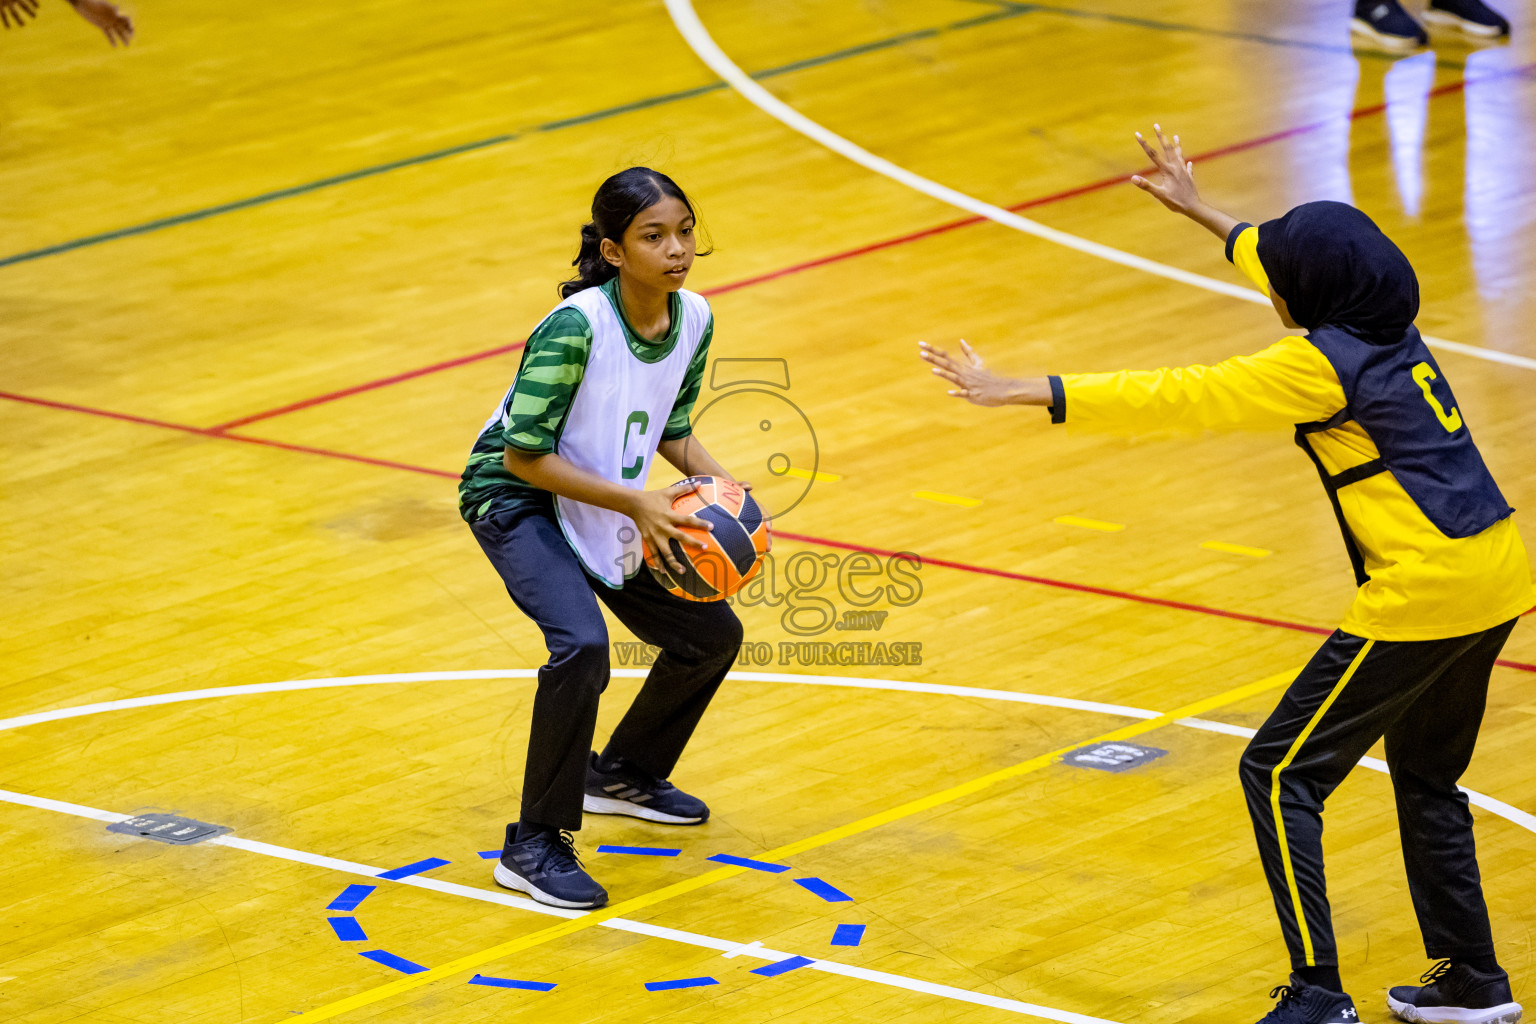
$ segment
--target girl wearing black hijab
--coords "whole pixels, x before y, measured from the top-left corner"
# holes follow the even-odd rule
[[[1316,467],[1341,528],[1359,590],[1343,621],[1296,678],[1245,751],[1239,768],[1260,852],[1292,963],[1290,982],[1270,992],[1280,1000],[1259,1024],[1358,1024],[1356,1009],[1343,990],[1325,888],[1321,841],[1323,802],[1378,739],[1385,738],[1410,892],[1429,958],[1441,961],[1415,985],[1392,988],[1387,1003],[1396,1017],[1425,1024],[1513,1024],[1522,1012],[1497,961],[1477,866],[1467,797],[1456,787],[1476,744],[1492,666],[1519,616],[1536,604],[1529,563],[1511,513],[1470,436],[1461,408],[1413,323],[1418,310],[1418,282],[1406,258],[1365,214],[1343,203],[1311,202],[1254,228],[1203,203],[1177,140],[1157,130],[1158,147],[1137,136],[1157,171],[1132,183],[1226,240],[1227,257],[1269,296],[1283,324],[1307,332],[1212,366],[1012,379],[992,374],[964,341],[961,358],[921,343],[921,354],[956,396],[982,406],[1047,405],[1053,421],[1128,430],[1286,428]]]

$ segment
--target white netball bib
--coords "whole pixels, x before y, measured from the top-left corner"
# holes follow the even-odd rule
[[[673,350],[656,362],[645,362],[630,350],[620,318],[604,289],[591,287],[571,296],[560,305],[578,308],[591,324],[593,339],[586,366],[555,449],[557,454],[579,467],[627,487],[643,490],[652,460],[692,360],[709,323],[709,306],[701,296],[685,290],[679,292],[682,323]],[[642,567],[642,546],[637,528],[627,515],[556,495],[556,509],[565,536],[586,569],[615,589]]]

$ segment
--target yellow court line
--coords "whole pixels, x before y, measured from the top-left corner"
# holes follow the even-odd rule
[[[1314,949],[1295,877],[1280,804],[1280,774],[1293,760],[1322,717],[1333,704],[1374,645],[1374,640],[1367,640],[1327,697],[1297,737],[1285,755],[1272,771],[1271,805],[1276,827],[1278,843],[1284,872],[1303,944],[1306,966],[1315,966]]]
[[[782,475],[818,482],[836,482],[842,479],[841,475],[814,470],[807,470],[792,466],[785,469]]]
[[[1266,557],[1273,553],[1270,549],[1261,548],[1219,541],[1206,541],[1198,545],[1203,549],[1220,552],[1236,554],[1256,558]]]
[[[1126,528],[1124,524],[1105,521],[1072,515],[1057,516],[1053,521],[1058,524],[1078,527],[1108,532],[1119,532]]]
[[[913,497],[923,500],[969,508],[976,507],[983,503],[981,499],[924,490],[913,492]]]
[[[761,854],[761,860],[777,860],[802,853],[959,800],[998,784],[1046,768],[1074,750],[1097,743],[1128,739],[1289,683],[1301,669],[1294,668],[1177,709],[1050,752],[895,807]],[[536,931],[417,974],[410,975],[286,1019],[294,1022],[324,1020],[475,968],[685,894],[749,871],[744,867],[726,866],[559,924]]]

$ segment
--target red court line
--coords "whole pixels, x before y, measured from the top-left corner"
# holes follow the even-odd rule
[[[984,216],[970,216],[925,229],[804,262],[702,292],[705,296],[722,294],[923,239],[987,221]],[[1324,128],[1338,120],[1333,118],[1316,121],[1192,155],[1188,159],[1204,161],[1243,152]],[[1060,192],[1014,204],[1005,208],[1015,213],[1095,192],[1128,182],[1132,174],[1150,174],[1153,168],[1144,167]],[[1353,121],[1383,113],[1387,106],[1385,102],[1351,110],[1347,119]],[[1428,93],[1428,99],[1461,91],[1467,83],[1464,79],[1437,87]]]
[[[723,294],[769,281],[946,233],[961,228],[987,222],[985,217],[973,215],[878,242],[865,245],[703,291],[704,296]],[[1143,168],[1045,196],[1019,202],[1006,208],[1011,212],[1019,212],[1102,190],[1120,184],[1126,184],[1132,174],[1150,174],[1152,168]],[[1246,148],[1274,140],[1267,138],[1237,145]],[[1204,159],[1222,154],[1226,151],[1213,151],[1190,159]],[[1237,147],[1227,147],[1227,151],[1236,151]]]
[[[1142,595],[1129,592],[1042,577],[982,566],[923,556],[919,556],[923,565],[931,565],[1078,592],[1110,597],[1151,605],[1204,614],[1273,627],[1320,635],[1331,635],[1334,631],[1330,629],[1224,610],[1202,605]],[[862,552],[888,557],[902,553],[803,534],[776,532],[775,537],[825,547]]]
[[[331,450],[239,435],[123,413],[0,391],[0,398],[33,405],[177,431],[213,439],[233,441],[415,473],[446,479],[458,479],[460,474],[447,471]],[[961,562],[920,556],[923,563],[962,571],[1150,605],[1214,616],[1238,621],[1318,635],[1330,635],[1333,631],[1325,628],[1084,584],[1036,576]],[[778,536],[787,540],[844,550],[858,551],[889,557],[899,552],[808,535],[780,532]],[[1536,673],[1536,665],[1501,659],[1496,662],[1501,666]]]
[[[977,215],[973,215],[878,242],[868,244],[702,291],[702,295],[712,297],[843,261],[950,232],[962,228],[986,222],[987,218]],[[1128,182],[1130,175],[1137,173],[1151,173],[1151,168],[1143,168],[1037,198],[1020,202],[1006,208],[1011,212],[1017,212],[1058,202]],[[1220,153],[1214,152],[1191,158],[1200,160]],[[1252,145],[1263,144],[1255,141]]]
[[[208,429],[223,431],[320,405],[346,397],[517,350],[526,343],[520,342],[513,345],[500,346],[299,401],[220,424]],[[982,216],[971,216],[876,243],[869,244],[742,280],[701,290],[699,295],[713,297],[881,250],[906,244],[986,221]],[[1125,182],[1129,174],[1112,177],[1040,198],[1024,201],[1008,208],[1013,212],[1057,202]],[[1135,173],[1151,173],[1149,169]]]
[[[713,297],[932,237],[984,222],[988,218],[970,216],[814,259],[737,281],[701,290],[700,295]],[[311,398],[221,424],[210,429],[221,431],[286,414],[385,386],[516,350],[522,343],[509,346],[501,346]],[[1200,162],[1246,151],[1321,129],[1338,120],[1331,117],[1191,155],[1190,159]],[[1132,174],[1148,174],[1153,169],[1146,167],[1015,204],[1006,208],[1012,213],[1052,204],[1126,183]],[[1351,121],[1378,115],[1387,110],[1384,102],[1351,110],[1347,117]],[[1462,91],[1468,82],[1464,79],[1436,87],[1427,93],[1427,98],[1434,98]],[[1536,68],[1536,63],[1490,75],[1476,81],[1521,75]]]
[[[525,345],[526,341],[520,341],[437,363],[298,401],[293,403],[226,422],[207,429],[220,433],[253,423],[318,405],[444,370],[519,350]]]
[[[1100,587],[925,556],[918,556],[923,564],[937,566],[1072,591],[1104,596],[1183,611],[1188,611],[1256,624],[1319,635],[1331,635],[1335,630],[1195,604]],[[914,552],[899,552],[808,535],[776,531],[775,536],[783,539],[838,549],[863,552],[886,557]],[[1501,666],[1536,672],[1536,665],[1502,659],[1495,662]],[[1521,615],[1530,615],[1536,612],[1534,608]]]
[[[22,403],[61,410],[83,413],[127,422],[202,435],[211,433],[205,429],[135,415],[51,400],[0,390],[0,398]]]
[[[299,453],[316,455],[379,467],[399,470],[447,479],[458,480],[462,474],[384,459],[248,436],[210,430],[199,432],[211,437]]]
[[[195,435],[344,460],[373,466],[400,470],[457,480],[460,474],[417,466],[400,462],[231,433],[211,428],[202,428],[140,416],[23,395],[0,390],[0,398],[32,405],[80,413]]]

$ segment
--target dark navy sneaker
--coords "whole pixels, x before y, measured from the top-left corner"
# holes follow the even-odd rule
[[[1387,1002],[1390,1010],[1400,1020],[1425,1024],[1515,1024],[1521,1017],[1522,1007],[1514,1001],[1507,974],[1502,971],[1487,975],[1465,964],[1444,960],[1421,977],[1422,987],[1400,986],[1390,989]]]
[[[608,900],[608,893],[583,870],[575,851],[574,840],[569,832],[553,830],[541,831],[521,841],[517,840],[517,822],[508,825],[502,854],[493,872],[494,881],[502,887],[527,893],[537,902],[557,907],[587,909],[603,906]]]
[[[709,815],[708,807],[700,800],[678,789],[665,779],[659,779],[627,761],[620,759],[610,763],[594,752],[590,759],[585,784],[584,811],[591,813],[625,815],[665,824],[693,825],[705,822]]]
[[[1425,21],[1432,24],[1456,29],[1467,35],[1480,38],[1491,39],[1509,35],[1510,28],[1508,21],[1480,0],[1431,0],[1423,16]]]
[[[1428,44],[1428,35],[1421,25],[1395,0],[1356,0],[1355,9],[1350,25],[1351,32],[1382,48],[1396,52],[1406,52]]]
[[[1278,986],[1270,991],[1270,998],[1280,998],[1275,1007],[1258,1024],[1358,1024],[1359,1018],[1351,998],[1346,994],[1331,991],[1319,986],[1308,985],[1298,975],[1292,974],[1289,985]]]

